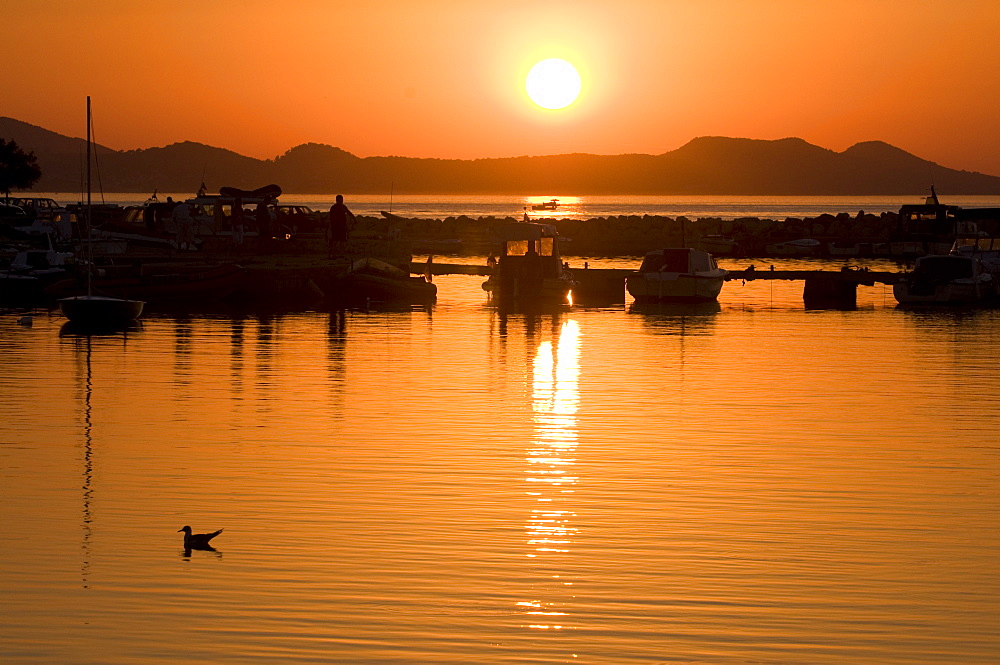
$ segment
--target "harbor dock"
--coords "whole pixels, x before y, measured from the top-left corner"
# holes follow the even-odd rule
[[[774,280],[804,281],[803,299],[807,306],[851,307],[856,305],[857,286],[871,286],[878,284],[890,285],[900,280],[903,273],[886,271],[873,271],[861,269],[819,270],[760,270],[752,268],[740,270],[730,270],[725,280],[732,281]],[[572,273],[579,285],[574,291],[574,301],[580,303],[597,303],[616,304],[625,302],[625,279],[634,270],[598,268],[578,269],[573,268]],[[432,262],[429,267],[432,275],[459,274],[489,276],[489,266],[480,265],[436,263]],[[413,262],[409,265],[412,274],[423,274],[427,269],[427,262]]]

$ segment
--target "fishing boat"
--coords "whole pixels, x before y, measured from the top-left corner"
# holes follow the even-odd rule
[[[927,255],[947,255],[957,238],[975,236],[979,230],[976,221],[983,213],[994,213],[994,218],[999,211],[988,209],[970,209],[964,210],[958,206],[941,204],[933,186],[930,194],[923,204],[909,204],[901,206],[897,218],[897,229],[890,235],[889,246],[891,256],[910,259]]]
[[[85,210],[85,239],[87,251],[86,266],[86,294],[60,298],[58,302],[62,314],[73,323],[89,326],[106,326],[115,327],[125,325],[137,319],[141,314],[145,303],[140,300],[94,295],[92,282],[93,274],[92,228],[90,211],[91,203],[91,153],[92,141],[91,98],[87,96],[86,104],[87,114],[86,184],[87,196],[87,206]]]
[[[540,203],[536,204],[532,204],[531,208],[538,211],[545,210],[554,210],[558,208],[559,203],[558,199],[553,198],[547,201]]]
[[[554,226],[540,223],[522,222],[507,222],[492,230],[494,246],[498,249],[499,257],[495,259],[491,256],[491,273],[489,278],[481,287],[490,294],[491,300],[500,305],[540,303],[569,304],[571,291],[578,284],[562,261],[559,246],[559,234]]]
[[[638,271],[626,277],[626,289],[638,303],[694,302],[717,300],[729,271],[718,267],[713,256],[707,252],[691,248],[666,248],[647,253]]]

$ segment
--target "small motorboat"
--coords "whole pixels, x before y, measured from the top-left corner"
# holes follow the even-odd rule
[[[626,277],[626,289],[638,303],[689,302],[712,301],[718,298],[728,271],[717,266],[713,256],[705,251],[689,248],[666,248],[647,253],[638,271]]]
[[[336,305],[353,306],[367,306],[374,303],[398,305],[427,305],[436,302],[437,287],[425,277],[412,276],[407,272],[386,262],[371,258],[365,258],[353,262],[346,272],[342,274],[323,289],[329,301]]]
[[[924,305],[973,304],[994,301],[998,298],[998,286],[994,277],[974,254],[947,254],[943,255],[929,255],[917,258],[913,271],[893,285],[893,294],[900,305]]]
[[[532,204],[532,210],[554,210],[558,208],[559,203],[558,199],[553,198],[548,201],[536,204]]]

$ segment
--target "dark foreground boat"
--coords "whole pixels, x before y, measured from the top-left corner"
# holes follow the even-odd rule
[[[82,295],[59,299],[58,304],[63,315],[73,323],[91,326],[113,326],[126,325],[138,319],[142,313],[144,305],[144,301],[91,295]]]
[[[352,306],[367,306],[374,303],[398,305],[423,305],[432,304],[436,301],[437,287],[424,277],[415,277],[397,267],[376,259],[366,258],[352,263],[349,269],[324,288],[328,300],[337,305]]]

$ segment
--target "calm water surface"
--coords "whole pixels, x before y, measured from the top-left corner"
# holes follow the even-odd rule
[[[411,218],[442,219],[464,215],[474,218],[492,216],[502,218],[508,216],[520,218],[527,208],[531,218],[587,219],[612,216],[633,215],[686,216],[692,219],[714,217],[725,219],[756,217],[781,220],[790,217],[814,217],[825,213],[834,215],[845,212],[855,216],[860,209],[877,215],[883,212],[897,212],[903,204],[923,203],[928,192],[917,192],[912,196],[685,196],[678,195],[664,196],[578,196],[555,192],[526,196],[498,195],[408,195],[400,192],[377,195],[359,195],[346,193],[345,200],[354,214],[378,217],[383,210]],[[315,210],[327,211],[334,202],[335,195],[324,195],[287,193],[282,195],[281,203],[307,205]],[[941,203],[969,208],[984,207],[1000,207],[1000,196],[953,196],[942,192]],[[114,203],[122,206],[142,204],[148,196],[134,193],[108,193],[94,195],[94,203]],[[51,197],[64,205],[81,200],[80,194],[43,193],[35,195]],[[533,211],[531,205],[559,198],[557,211]],[[193,191],[170,194],[177,201],[192,197]],[[158,194],[158,199],[165,202],[167,194]]]
[[[6,546],[0,565],[0,663],[209,663],[994,663],[1000,661],[1000,574],[997,348],[1000,344],[1000,311],[900,311],[882,287],[862,289],[857,311],[804,310],[800,284],[728,283],[717,308],[585,309],[503,318],[486,306],[478,277],[439,277],[440,303],[430,310],[211,317],[152,316],[128,334],[87,337],[68,335],[58,314],[36,316],[32,328],[0,315],[0,513]],[[200,532],[226,527],[212,551],[183,552],[179,528],[187,523]]]

